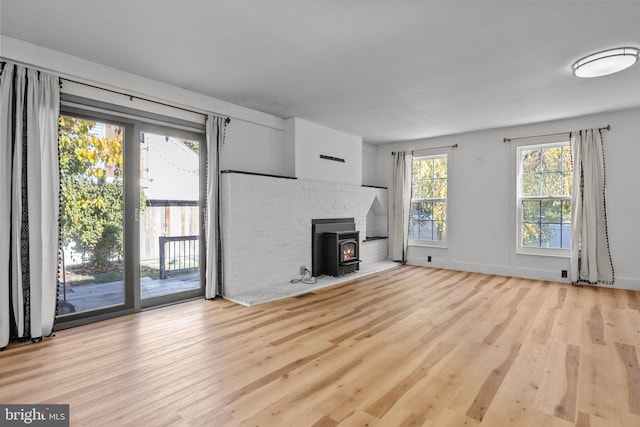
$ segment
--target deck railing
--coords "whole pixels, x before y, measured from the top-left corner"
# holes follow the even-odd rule
[[[159,251],[160,271],[159,275],[160,279],[165,279],[169,276],[178,275],[198,271],[199,267],[199,236],[163,236],[159,238]]]

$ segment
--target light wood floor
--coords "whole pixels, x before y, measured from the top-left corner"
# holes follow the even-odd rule
[[[640,426],[640,372],[637,349],[640,342],[640,293],[408,266],[404,266],[304,296],[248,308],[225,301],[195,301],[60,332],[40,344],[15,345],[0,353],[0,403],[70,403],[72,426],[157,426],[164,425],[243,426],[573,426]]]

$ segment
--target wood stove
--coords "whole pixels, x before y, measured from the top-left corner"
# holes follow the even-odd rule
[[[312,276],[319,276],[325,274],[335,276],[341,276],[359,270],[359,231],[355,231],[355,223],[353,218],[338,218],[336,219],[324,219],[312,220]]]
[[[326,256],[326,273],[335,276],[341,276],[345,274],[353,272],[359,269],[359,236],[359,231],[351,231],[347,232],[330,232],[324,233]]]

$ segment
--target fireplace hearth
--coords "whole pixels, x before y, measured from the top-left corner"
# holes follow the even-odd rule
[[[359,258],[359,231],[355,231],[355,223],[353,218],[339,218],[335,219],[322,219],[312,220],[312,275],[317,277],[324,274],[334,276],[341,276],[359,270],[359,265],[361,261]]]

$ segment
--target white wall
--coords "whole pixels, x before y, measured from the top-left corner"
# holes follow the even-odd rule
[[[375,185],[376,179],[376,162],[377,146],[367,143],[362,142],[362,185]]]
[[[544,280],[562,281],[560,270],[569,268],[569,258],[522,255],[515,255],[515,159],[517,142],[504,143],[502,138],[545,134],[612,125],[612,130],[604,133],[607,179],[607,207],[611,250],[616,276],[615,287],[640,290],[640,263],[638,259],[640,236],[640,223],[638,217],[640,210],[640,119],[640,110],[635,109],[530,125],[489,130],[409,142],[402,142],[378,146],[376,185],[392,186],[392,164],[390,152],[458,144],[458,148],[452,150],[449,172],[449,186],[448,249],[411,247],[408,254],[409,263],[470,271],[526,277]],[[533,139],[518,144],[530,144],[543,141]],[[426,261],[429,254],[433,257],[431,264]]]
[[[362,138],[348,134],[297,118],[287,119],[289,131],[294,133],[295,149],[295,176],[300,179],[339,183],[343,184],[362,185]],[[320,154],[344,159],[345,163],[321,159]]]
[[[285,138],[285,134],[282,130],[260,126],[239,120],[235,120],[230,123],[227,129],[227,142],[222,148],[220,157],[222,170],[228,169],[286,176],[294,176],[295,172],[294,165],[293,149]]]

